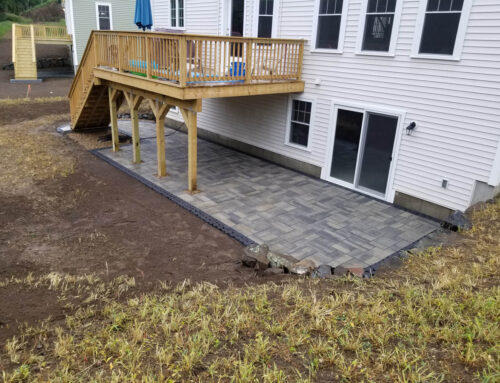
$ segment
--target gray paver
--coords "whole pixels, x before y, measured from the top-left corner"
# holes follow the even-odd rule
[[[140,126],[141,138],[141,154],[144,162],[139,165],[132,164],[132,146],[123,146],[121,152],[113,153],[108,148],[101,152],[109,158],[220,220],[255,241],[268,243],[272,249],[302,258],[314,259],[335,266],[366,267],[409,245],[437,228],[437,223],[360,194],[298,173],[264,161],[203,140],[198,139],[198,186],[202,193],[193,195],[187,194],[187,135],[166,128],[166,139],[167,177],[160,179],[156,178],[156,147],[154,123],[141,121]],[[130,121],[120,121],[120,131],[130,132]]]

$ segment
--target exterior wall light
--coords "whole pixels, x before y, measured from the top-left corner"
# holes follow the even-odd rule
[[[416,127],[416,123],[415,122],[411,122],[406,128],[406,134],[408,135],[412,135],[412,134]]]

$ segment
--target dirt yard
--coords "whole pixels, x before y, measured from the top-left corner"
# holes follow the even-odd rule
[[[3,66],[12,62],[12,41],[9,32],[6,37],[0,39],[0,99],[5,98],[23,98],[27,96],[27,90],[28,86],[25,84],[11,84],[10,79],[14,78],[14,70],[2,70]],[[72,80],[71,78],[49,78],[40,83],[31,84],[31,90],[30,97],[56,97],[67,96]],[[48,57],[64,57],[68,55],[68,47],[60,45],[37,45],[37,59]]]
[[[138,284],[147,289],[159,280],[174,284],[187,279],[217,283],[231,282],[239,284],[252,279],[254,275],[239,264],[241,246],[220,232],[126,175],[95,157],[69,137],[57,134],[54,127],[68,120],[66,102],[56,102],[43,104],[0,105],[0,154],[2,158],[0,194],[0,279],[25,276],[29,273],[41,275],[51,272],[61,272],[75,275],[94,274],[108,280],[121,275],[133,276]],[[52,293],[39,295],[22,291],[1,291],[0,296],[0,321],[13,325],[16,321],[47,318],[48,314],[57,316],[61,313]],[[1,330],[0,342],[12,332]],[[41,117],[30,121],[38,113]]]
[[[263,277],[240,265],[242,246],[88,152],[102,133],[60,136],[54,128],[68,121],[66,102],[30,103],[0,102],[0,290],[0,374],[5,382],[138,382],[264,382],[268,383],[357,382],[495,382],[500,377],[498,320],[500,309],[500,200],[479,207],[470,214],[474,229],[460,234],[456,246],[432,248],[412,256],[398,268],[389,268],[368,281],[350,276],[323,280],[285,276]]]

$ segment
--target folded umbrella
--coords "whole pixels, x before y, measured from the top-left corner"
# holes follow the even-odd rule
[[[134,21],[137,26],[145,31],[147,29],[151,29],[153,24],[152,13],[151,9],[150,0],[137,0],[136,3],[135,17]]]

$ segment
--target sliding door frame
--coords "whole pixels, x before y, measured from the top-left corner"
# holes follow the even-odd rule
[[[406,116],[406,112],[399,109],[377,105],[335,101],[331,102],[331,110],[329,132],[327,142],[325,161],[322,171],[321,178],[349,189],[358,191],[369,196],[389,202],[394,202],[395,195],[394,182],[395,172]],[[358,186],[359,180],[359,173],[361,169],[362,159],[366,137],[368,118],[369,113],[394,117],[398,119],[392,154],[392,160],[390,166],[385,194],[380,193]],[[354,178],[354,182],[350,183],[331,176],[332,164],[337,122],[338,110],[340,109],[363,113],[363,119],[357,156],[356,166]]]

